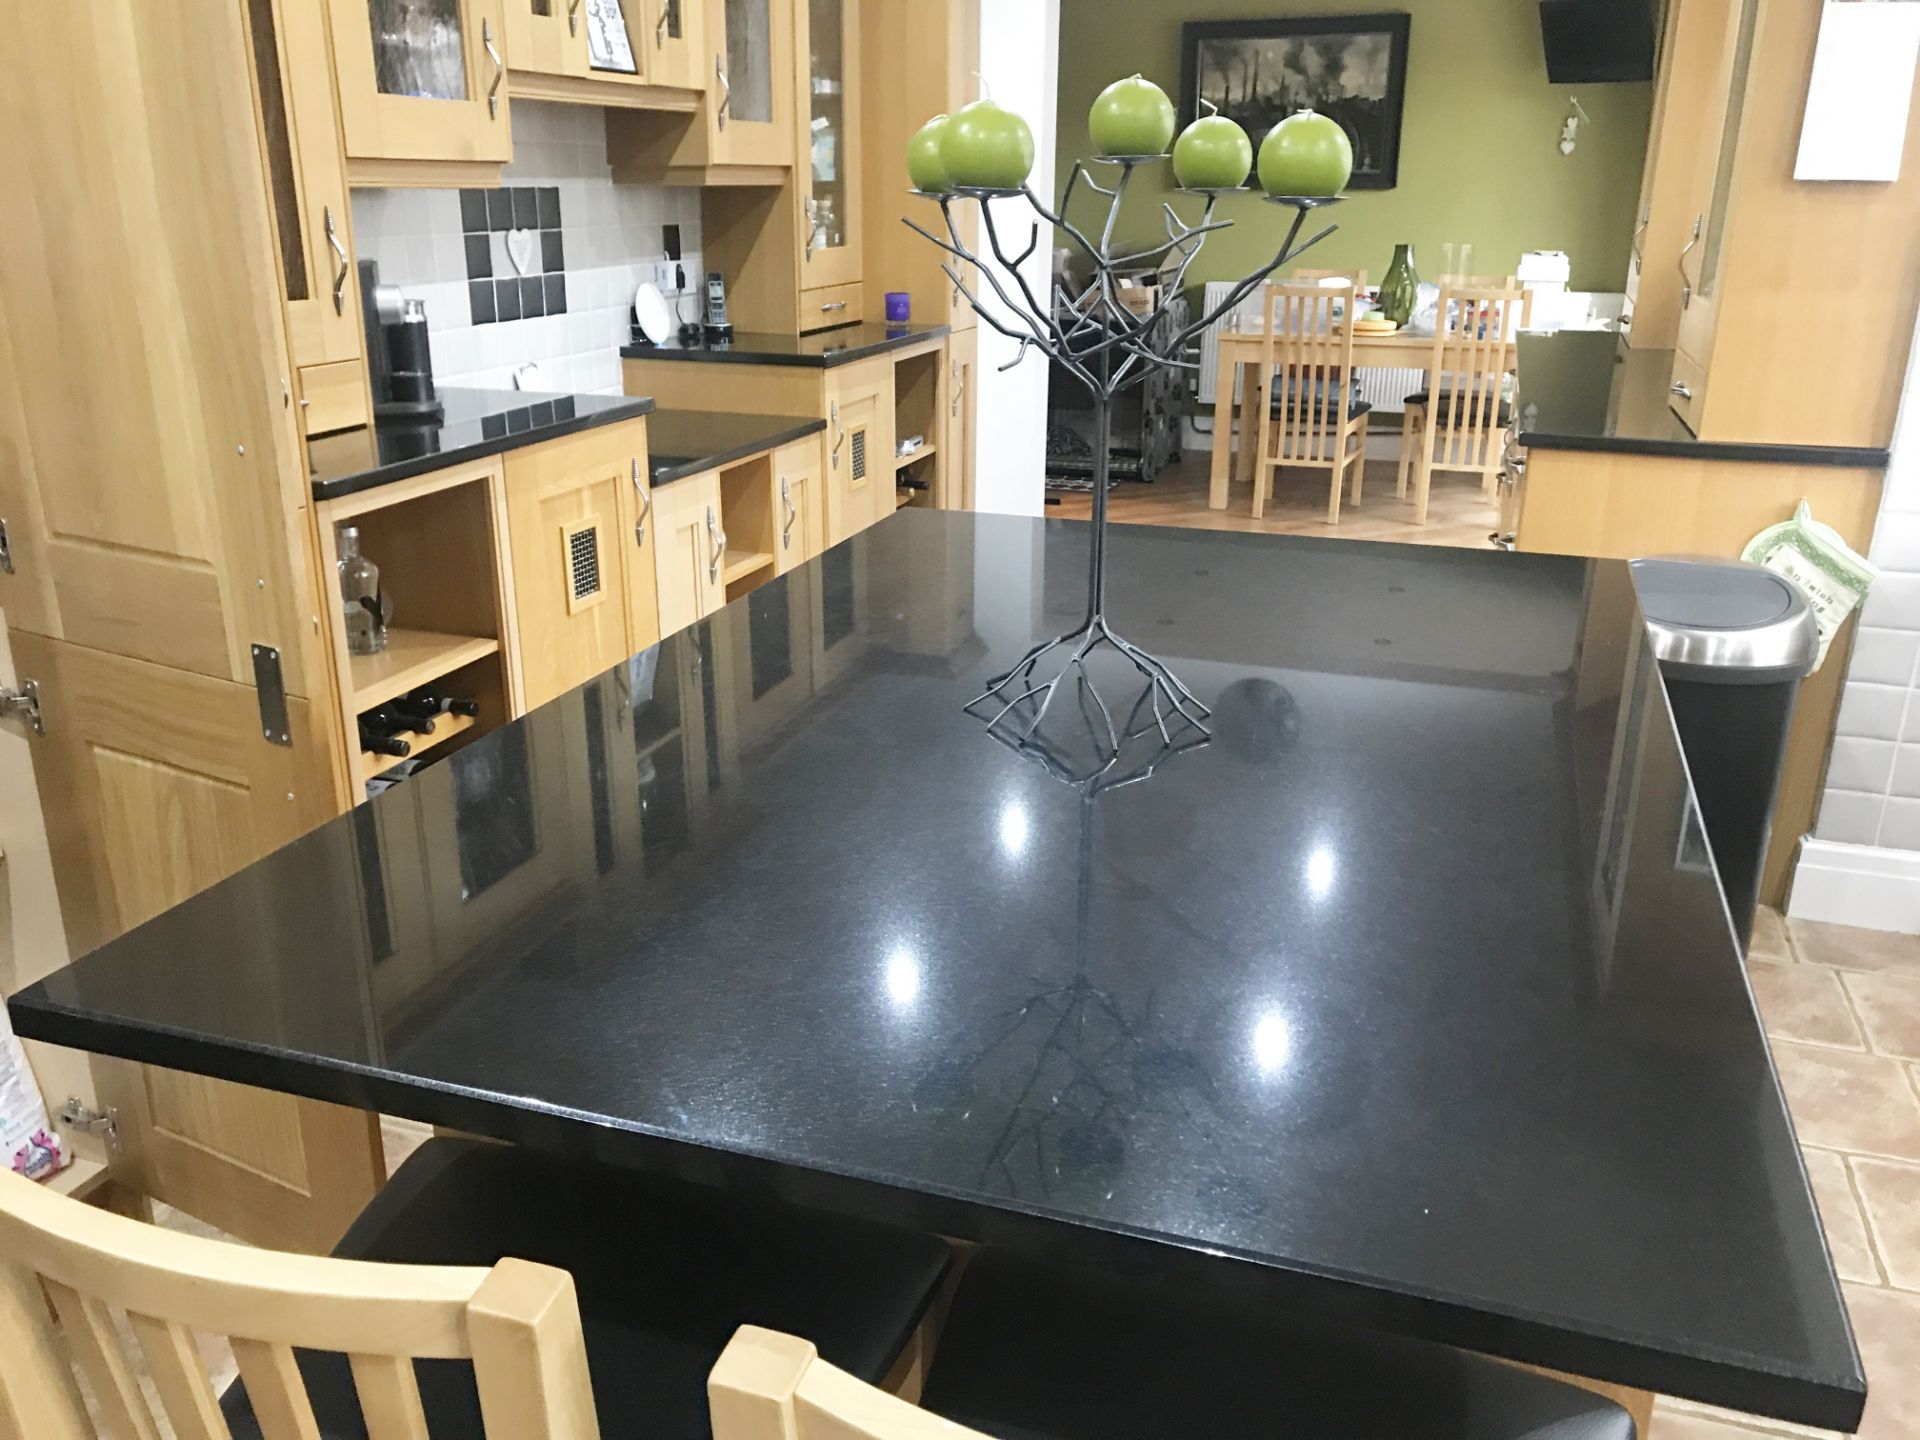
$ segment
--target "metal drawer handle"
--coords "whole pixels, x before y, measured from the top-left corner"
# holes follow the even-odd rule
[[[1690,401],[1694,397],[1690,386],[1683,382],[1673,382],[1670,387],[1670,392],[1679,397]]]
[[[650,494],[643,480],[641,464],[637,457],[632,460],[632,482],[641,506],[635,525],[635,546],[645,546],[645,527],[652,508]]]
[[[706,510],[706,521],[713,550],[709,561],[709,575],[710,583],[717,584],[719,580],[719,570],[727,542],[725,531],[719,528],[714,507],[708,506]]]
[[[482,36],[483,46],[494,66],[494,73],[487,97],[490,118],[497,119],[499,111],[498,93],[504,77],[504,64],[501,56],[493,41],[490,18],[482,17]]]
[[[715,61],[715,71],[717,80],[722,89],[722,97],[716,112],[717,128],[722,131],[726,128],[731,98],[731,89],[724,63],[724,56],[716,52]]]
[[[812,259],[815,249],[815,237],[817,226],[817,215],[818,209],[817,200],[809,194],[804,201],[804,209],[807,226],[807,233],[804,250],[804,257],[808,262]]]
[[[844,300],[824,303],[820,306],[822,313],[831,313],[843,311],[847,308],[848,302]]]
[[[348,253],[340,237],[331,207],[327,206],[323,208],[323,227],[326,240],[336,257],[338,265],[332,284],[332,299],[337,315],[344,314],[344,290],[350,271]]]
[[[659,18],[655,28],[656,48],[663,49],[673,9],[674,0],[662,0]]]
[[[780,480],[780,497],[786,512],[786,516],[782,529],[782,549],[790,548],[792,527],[797,517],[797,510],[791,501],[789,477],[782,476]]]
[[[1694,290],[1693,282],[1689,276],[1685,264],[1687,256],[1700,242],[1703,230],[1704,213],[1696,216],[1689,241],[1678,255],[1676,263],[1683,282],[1681,296],[1681,301],[1683,310],[1689,306]]]
[[[578,11],[581,0],[569,0],[567,16],[570,36],[578,35]]]

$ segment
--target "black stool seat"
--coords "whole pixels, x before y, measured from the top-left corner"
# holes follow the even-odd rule
[[[1403,404],[1433,409],[1436,413],[1450,412],[1454,402],[1454,392],[1450,390],[1439,391],[1437,403],[1432,400],[1430,390],[1423,389],[1405,397]],[[1511,405],[1503,400],[1499,403],[1496,424],[1506,426],[1511,420]],[[1464,420],[1470,414],[1471,394],[1461,396],[1459,403],[1459,417]],[[1485,398],[1481,402],[1481,417],[1485,415]]]
[[[1220,1305],[1025,1265],[988,1252],[977,1255],[958,1288],[921,1400],[926,1409],[1005,1440],[1247,1440],[1278,1435],[1338,1440],[1635,1440],[1627,1411],[1604,1398],[1540,1375],[1444,1347],[1255,1309]]]
[[[334,1253],[342,1258],[486,1267],[509,1255],[569,1270],[575,1281],[602,1434],[698,1440],[709,1436],[706,1377],[738,1325],[750,1323],[805,1337],[832,1363],[872,1383],[882,1380],[919,1323],[949,1263],[945,1242],[865,1222],[743,1200],[724,1192],[530,1153],[485,1142],[435,1138],[414,1152],[356,1221]],[[483,1435],[471,1364],[421,1360],[416,1365],[429,1431],[438,1440],[462,1440]],[[299,1360],[325,1440],[365,1439],[347,1361],[334,1354],[302,1353]],[[236,1383],[221,1401],[236,1440],[261,1436],[241,1383]]]

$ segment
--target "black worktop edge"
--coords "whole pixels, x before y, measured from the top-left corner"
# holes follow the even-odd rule
[[[740,443],[711,454],[661,465],[650,465],[652,483],[657,486],[670,483],[824,431],[828,427],[825,419],[797,419],[787,428]]]
[[[834,368],[920,343],[945,338],[952,332],[950,326],[933,326],[896,336],[886,337],[866,344],[820,354],[786,354],[725,347],[660,347],[649,344],[630,343],[619,347],[621,359],[812,368]]]
[[[1775,1370],[1761,1379],[1755,1357],[1720,1353],[1677,1356],[1594,1330],[1574,1334],[1565,1320],[1495,1312],[1384,1285],[1379,1279],[1282,1264],[1230,1248],[1189,1247],[1121,1225],[1095,1228],[1055,1215],[1044,1206],[901,1188],[871,1175],[799,1164],[743,1146],[714,1147],[569,1107],[416,1077],[396,1081],[368,1064],[291,1055],[267,1047],[160,1025],[136,1025],[72,1011],[47,999],[35,983],[7,1000],[19,1036],[479,1134],[557,1153],[579,1153],[579,1125],[596,1127],[593,1161],[712,1182],[715,1163],[748,1186],[775,1181],[788,1203],[863,1216],[880,1223],[943,1234],[1076,1264],[1136,1269],[1146,1259],[1169,1281],[1240,1287],[1261,1299],[1359,1326],[1375,1328],[1598,1379],[1629,1376],[1619,1382],[1750,1413],[1851,1433],[1860,1424],[1867,1392],[1851,1377]],[[1219,1260],[1244,1262],[1223,1272]]]
[[[465,462],[528,447],[609,424],[620,423],[647,416],[656,409],[653,397],[605,397],[611,402],[604,408],[561,421],[554,421],[529,430],[486,438],[477,442],[374,466],[370,469],[345,476],[311,482],[312,498],[317,502],[341,498]],[[527,405],[564,397],[557,395],[542,396],[529,392]]]
[[[1738,442],[1564,433],[1521,428],[1519,444],[1530,449],[1632,454],[1700,460],[1807,465],[1820,467],[1885,469],[1891,462],[1891,450],[1762,442]]]

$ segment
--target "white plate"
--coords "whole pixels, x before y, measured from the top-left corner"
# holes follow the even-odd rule
[[[662,294],[652,282],[643,282],[637,289],[634,300],[635,313],[642,332],[656,345],[666,343],[676,333],[676,327]]]

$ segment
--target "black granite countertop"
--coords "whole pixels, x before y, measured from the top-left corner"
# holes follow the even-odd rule
[[[824,431],[827,423],[822,419],[727,413],[710,413],[671,409],[655,412],[648,423],[648,446],[652,479],[658,486]]]
[[[1871,468],[1885,468],[1891,457],[1886,449],[1699,440],[1675,414],[1668,403],[1674,352],[1632,348],[1613,329],[1525,332],[1519,336],[1519,440],[1529,448],[1644,454],[1696,459]]]
[[[621,347],[622,358],[640,360],[677,360],[694,362],[815,367],[834,367],[947,335],[951,327],[920,325],[898,327],[868,321],[801,336],[759,332],[738,331],[729,343],[713,345],[669,343],[657,346],[638,342]]]
[[[424,426],[387,424],[313,438],[309,443],[313,499],[324,501],[459,463],[486,457],[599,426],[649,415],[655,410],[652,398],[577,394],[548,394],[441,386],[442,420]]]
[[[1866,1382],[1623,563],[1122,525],[1111,535],[1111,621],[1166,660],[1212,711],[1212,742],[1182,755],[1130,748],[1144,781],[1093,794],[994,739],[962,706],[995,671],[1084,614],[1088,525],[908,509],[372,801],[373,825],[343,816],[13,997],[20,1034],[1003,1245],[1068,1263],[1154,1275],[1195,1295],[1231,1294],[1828,1429],[1855,1428]],[[1096,675],[1118,720],[1139,684],[1122,660]],[[423,940],[392,923],[399,912],[459,917]],[[1060,703],[1047,727],[1069,736],[1092,707]]]

